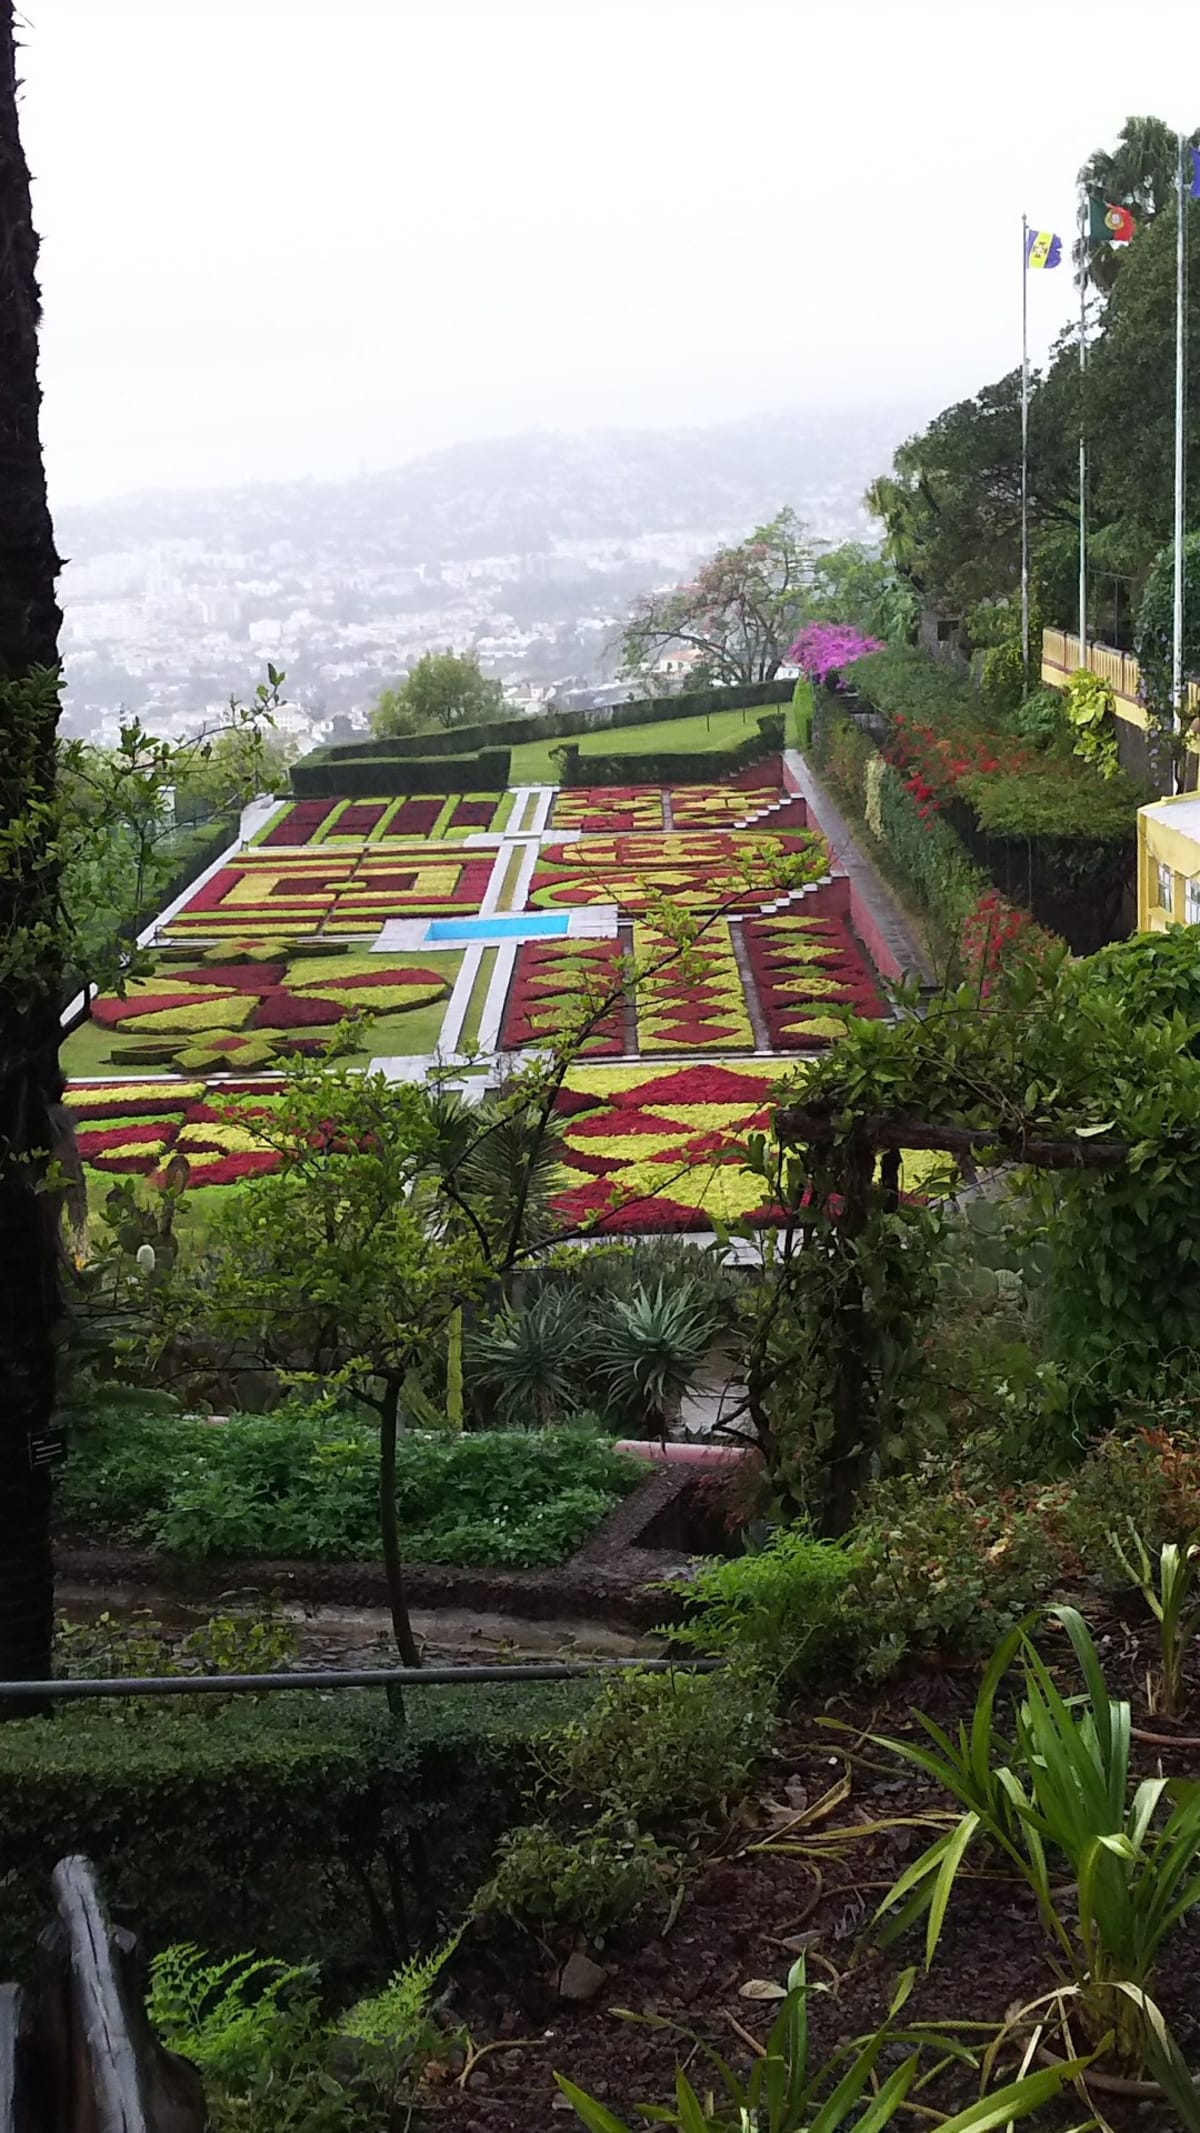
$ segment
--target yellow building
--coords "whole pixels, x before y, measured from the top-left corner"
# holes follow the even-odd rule
[[[1172,923],[1200,925],[1200,793],[1184,793],[1145,805],[1138,812],[1138,930],[1163,930]]]

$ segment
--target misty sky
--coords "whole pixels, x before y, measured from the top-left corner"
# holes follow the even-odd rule
[[[45,438],[53,501],[86,500],[132,490],[381,468],[449,442],[537,427],[699,423],[787,405],[914,402],[930,411],[1008,369],[1019,357],[1020,215],[1071,234],[1077,166],[1134,111],[1190,127],[1200,118],[1200,10],[1189,0],[626,0],[17,0],[25,14],[23,127],[43,243]],[[1073,304],[1069,268],[1031,280],[1031,343],[1040,351]]]

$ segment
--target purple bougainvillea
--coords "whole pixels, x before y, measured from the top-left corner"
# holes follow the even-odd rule
[[[790,662],[800,667],[805,676],[822,684],[829,675],[867,654],[884,648],[881,643],[849,625],[821,622],[807,625],[792,645],[787,655]]]

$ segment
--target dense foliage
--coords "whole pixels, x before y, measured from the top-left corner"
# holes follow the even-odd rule
[[[372,712],[372,732],[381,737],[481,726],[504,716],[504,694],[501,682],[483,676],[477,654],[447,652],[426,652],[400,684],[382,692]]]
[[[327,1416],[294,1408],[272,1415],[235,1414],[222,1424],[165,1413],[136,1417],[120,1410],[78,1423],[60,1497],[61,1516],[72,1529],[89,1537],[142,1544],[191,1562],[249,1557],[370,1560],[378,1553],[378,1437],[374,1428],[345,1414]],[[535,1567],[559,1562],[572,1552],[639,1477],[639,1469],[597,1436],[577,1430],[445,1436],[403,1435],[396,1451],[396,1505],[405,1552],[416,1561]]]

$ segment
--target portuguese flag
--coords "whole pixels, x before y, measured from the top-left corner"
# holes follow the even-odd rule
[[[1089,195],[1089,238],[1092,243],[1129,243],[1136,233],[1137,223],[1129,208]]]

